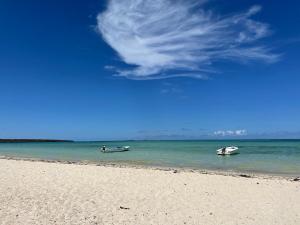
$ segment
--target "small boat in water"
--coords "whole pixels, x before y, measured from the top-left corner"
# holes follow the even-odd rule
[[[238,149],[239,151],[238,147],[234,146],[229,146],[231,147],[226,147],[218,149],[217,152],[218,155],[230,155],[237,154],[239,153]]]
[[[107,148],[106,146],[102,146],[101,148],[101,152],[106,153],[122,152],[128,151],[130,150],[130,146],[122,146]]]

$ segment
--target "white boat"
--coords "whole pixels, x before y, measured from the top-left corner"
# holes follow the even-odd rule
[[[239,151],[238,147],[234,146],[229,146],[231,147],[226,147],[218,149],[217,152],[218,155],[230,155],[237,154],[239,153],[238,149]]]
[[[122,146],[107,148],[106,146],[102,146],[101,148],[101,152],[106,153],[122,152],[128,151],[130,150],[130,146]]]

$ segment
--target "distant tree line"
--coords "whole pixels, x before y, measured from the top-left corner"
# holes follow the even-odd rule
[[[0,139],[0,143],[23,143],[40,142],[74,142],[71,140],[61,140],[45,139]]]

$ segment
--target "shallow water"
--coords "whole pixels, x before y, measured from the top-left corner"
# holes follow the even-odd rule
[[[60,160],[81,161],[86,160],[94,162],[102,161],[107,162],[125,163],[152,166],[175,167],[215,170],[226,170],[242,172],[254,172],[275,174],[296,175],[300,175],[300,140],[231,140],[219,141],[135,141],[113,142],[85,142],[63,143],[0,143],[0,155],[27,158],[34,158],[54,160]],[[101,145],[112,146],[118,146],[127,145],[131,146],[132,151],[106,154],[100,152],[99,149]],[[232,145],[238,146],[241,154],[230,156],[217,156],[215,150],[221,147]]]

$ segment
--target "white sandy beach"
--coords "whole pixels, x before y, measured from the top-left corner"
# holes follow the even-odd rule
[[[147,169],[105,167],[100,166],[21,161],[0,159],[0,224],[10,225],[19,224],[130,224],[138,225],[149,224],[173,225],[178,224],[272,224],[300,224],[300,182],[294,182],[283,179],[246,178],[220,175],[212,175],[189,172],[174,173],[170,171]]]

